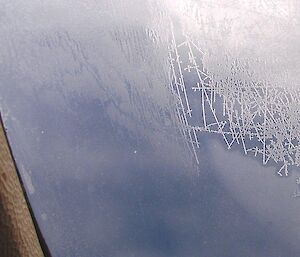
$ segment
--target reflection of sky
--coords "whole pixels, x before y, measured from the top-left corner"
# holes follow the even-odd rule
[[[150,143],[140,138],[139,142],[130,138],[125,134],[116,136],[118,128],[113,128],[98,103],[78,100],[80,109],[74,108],[76,115],[65,115],[52,109],[44,109],[42,113],[53,113],[49,115],[40,116],[36,121],[42,123],[36,131],[44,131],[41,137],[39,133],[31,133],[30,139],[39,138],[38,149],[31,149],[29,154],[25,156],[27,165],[33,172],[32,179],[36,192],[30,196],[36,214],[47,241],[55,256],[232,256],[235,252],[243,256],[257,250],[257,256],[267,256],[273,248],[272,256],[281,256],[282,252],[276,245],[276,238],[270,237],[267,227],[260,227],[259,223],[248,213],[240,207],[222,187],[212,173],[198,175],[186,170],[192,168],[180,160],[176,160],[179,150],[175,149],[174,143],[170,142],[169,150],[171,161],[164,157],[161,152],[155,152]],[[36,117],[42,109],[30,110]],[[24,144],[21,148],[27,153],[27,148]],[[46,220],[41,217],[44,212],[47,216]],[[45,129],[42,124],[50,124]],[[38,162],[32,157],[39,157]],[[16,156],[20,152],[16,149]]]
[[[210,154],[215,150],[202,150],[200,175],[195,170],[176,130],[172,100],[165,87],[164,72],[164,41],[159,47],[145,38],[144,27],[150,29],[156,26],[152,17],[164,22],[163,14],[156,14],[145,7],[136,8],[137,1],[120,1],[120,6],[128,4],[129,13],[118,16],[111,13],[100,12],[101,8],[92,1],[83,3],[54,2],[43,7],[39,2],[32,1],[32,5],[22,4],[24,13],[12,12],[20,3],[13,1],[5,9],[0,32],[2,36],[0,51],[4,61],[0,62],[0,107],[5,117],[9,138],[35,213],[53,256],[98,256],[137,257],[193,256],[210,257],[254,256],[258,257],[295,256],[286,241],[281,241],[270,220],[260,219],[262,208],[255,209],[255,199],[235,196],[244,190],[228,178],[238,178],[237,171],[225,165],[231,176],[221,177],[223,149],[219,150],[217,159],[222,160],[221,164]],[[102,1],[103,6],[109,10],[111,1]],[[235,156],[229,157],[243,164],[242,158]],[[133,17],[139,18],[139,27]],[[39,22],[33,21],[33,15]],[[122,12],[116,7],[115,12]],[[272,201],[273,207],[278,203]]]

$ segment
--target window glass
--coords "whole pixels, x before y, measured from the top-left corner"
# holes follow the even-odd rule
[[[244,256],[267,257],[298,256],[300,252],[298,240],[300,236],[300,180],[299,176],[300,154],[300,72],[300,9],[298,0],[256,0],[252,1],[218,0],[102,0],[71,1],[65,0],[42,1],[36,0],[27,1],[12,0],[0,2],[0,108],[13,154],[37,222],[52,255],[56,257],[170,257],[223,257]]]

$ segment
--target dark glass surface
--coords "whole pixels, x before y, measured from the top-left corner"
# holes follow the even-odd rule
[[[36,219],[52,255],[56,257],[190,257],[276,257],[300,255],[300,227],[298,189],[299,165],[298,152],[300,120],[299,109],[300,30],[298,1],[271,0],[239,1],[151,1],[130,0],[72,1],[28,1],[9,0],[0,2],[0,108],[15,159]]]

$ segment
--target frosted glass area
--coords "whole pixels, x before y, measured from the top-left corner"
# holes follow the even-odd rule
[[[36,219],[51,254],[56,257],[290,257],[300,256],[300,106],[300,2],[296,0],[91,0],[83,1],[71,0],[31,1],[5,0],[0,3],[0,109],[14,157]]]

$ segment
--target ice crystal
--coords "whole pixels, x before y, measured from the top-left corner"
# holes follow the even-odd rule
[[[224,79],[214,79],[205,68],[202,62],[204,52],[188,35],[174,36],[173,28],[169,49],[170,71],[170,87],[177,100],[177,113],[181,126],[181,132],[188,142],[197,162],[199,162],[196,149],[200,147],[199,138],[201,133],[212,133],[220,135],[229,149],[236,145],[240,145],[245,155],[252,154],[261,159],[264,165],[272,162],[281,166],[277,172],[279,176],[288,176],[288,169],[289,165],[300,166],[300,94],[299,89],[276,86],[263,82],[256,81],[252,78],[247,66],[237,61],[231,64],[231,76]],[[197,118],[193,118],[194,112]]]

